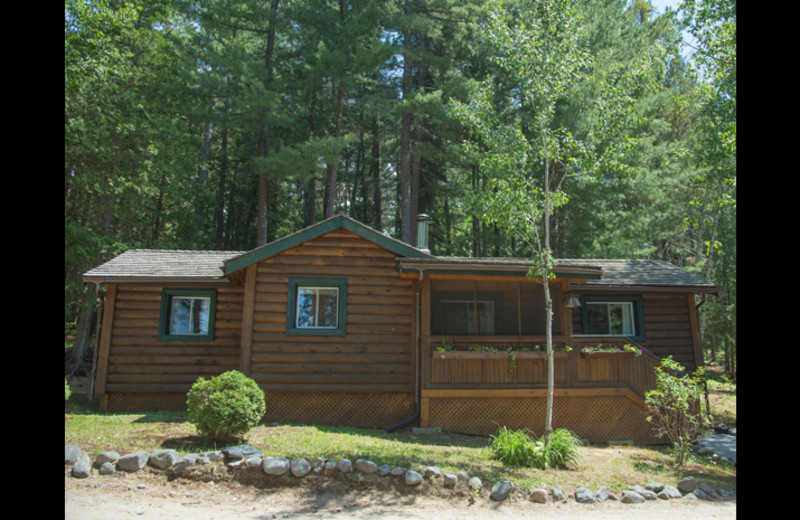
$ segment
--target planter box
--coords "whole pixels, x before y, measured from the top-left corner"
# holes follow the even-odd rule
[[[500,352],[494,353],[488,352],[466,351],[452,351],[440,352],[432,349],[431,354],[433,359],[486,359],[507,360],[512,358],[508,352]],[[536,359],[547,360],[547,352],[531,351],[515,352],[515,360],[526,359]],[[566,358],[568,353],[564,351],[555,351],[553,354],[554,359]]]
[[[623,359],[630,358],[636,356],[636,353],[628,351],[606,351],[586,352],[581,349],[581,357],[587,359]]]

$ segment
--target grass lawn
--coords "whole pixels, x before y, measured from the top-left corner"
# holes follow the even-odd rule
[[[377,463],[419,470],[431,464],[449,472],[464,471],[485,481],[509,480],[524,488],[539,486],[559,487],[569,491],[581,485],[594,490],[603,485],[616,492],[629,486],[656,481],[673,485],[686,476],[692,476],[717,488],[735,490],[737,469],[698,458],[676,469],[665,447],[610,446],[584,446],[580,448],[581,464],[569,470],[545,470],[506,467],[489,457],[487,447],[489,438],[452,434],[414,435],[409,428],[389,434],[380,429],[347,428],[306,425],[257,425],[239,442],[250,444],[267,456],[339,459],[368,459]],[[184,454],[224,448],[197,433],[184,412],[156,412],[140,414],[100,414],[86,394],[74,393],[65,406],[65,443],[77,445],[92,457],[100,452],[112,450],[124,454],[136,451],[170,448]],[[708,384],[714,425],[723,422],[730,427],[735,427],[735,385],[721,381]]]

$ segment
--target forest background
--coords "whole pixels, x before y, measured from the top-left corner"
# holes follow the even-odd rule
[[[89,350],[99,302],[95,287],[82,283],[80,274],[130,248],[248,250],[341,212],[408,243],[415,243],[415,215],[426,212],[432,219],[429,247],[435,255],[531,257],[531,250],[509,230],[488,222],[473,202],[491,190],[481,166],[481,139],[452,114],[454,105],[471,103],[484,85],[490,84],[495,112],[535,138],[535,128],[526,126],[529,111],[495,59],[495,50],[483,35],[488,2],[479,0],[65,0],[65,324],[75,340],[76,367]],[[653,258],[667,261],[714,282],[720,291],[698,307],[706,361],[721,364],[732,379],[736,371],[736,0],[683,0],[676,10],[657,11],[648,0],[575,0],[579,44],[592,59],[586,76],[598,80],[572,85],[556,107],[554,122],[559,132],[617,153],[613,164],[594,164],[591,176],[580,173],[571,162],[553,162],[551,178],[568,200],[553,211],[551,247],[555,258]],[[630,130],[619,143],[613,133],[592,133],[604,97],[601,78],[630,78],[629,71],[640,71],[645,57],[648,88],[625,89],[629,103],[620,124]],[[509,20],[523,0],[503,1]]]

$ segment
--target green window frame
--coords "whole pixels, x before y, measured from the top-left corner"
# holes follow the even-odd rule
[[[644,314],[641,296],[582,296],[581,301],[581,308],[583,328],[583,336],[593,336],[628,337],[635,341],[645,340]]]
[[[291,277],[288,283],[286,333],[290,335],[346,335],[347,294],[347,278],[299,278]]]
[[[193,289],[163,289],[161,301],[158,338],[162,341],[213,341],[215,332],[217,290]]]

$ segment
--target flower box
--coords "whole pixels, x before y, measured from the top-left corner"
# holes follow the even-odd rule
[[[431,351],[432,358],[437,359],[495,359],[504,360],[511,359],[511,355],[507,351],[495,352],[463,351],[450,351],[440,352],[435,349]],[[547,353],[539,351],[522,351],[515,352],[514,359],[518,360],[523,359],[538,359],[547,360]],[[555,359],[567,358],[567,352],[563,351],[554,351],[553,355]]]
[[[627,351],[623,350],[619,351],[588,351],[580,350],[581,357],[587,359],[623,359],[632,357],[636,356],[636,352]]]

